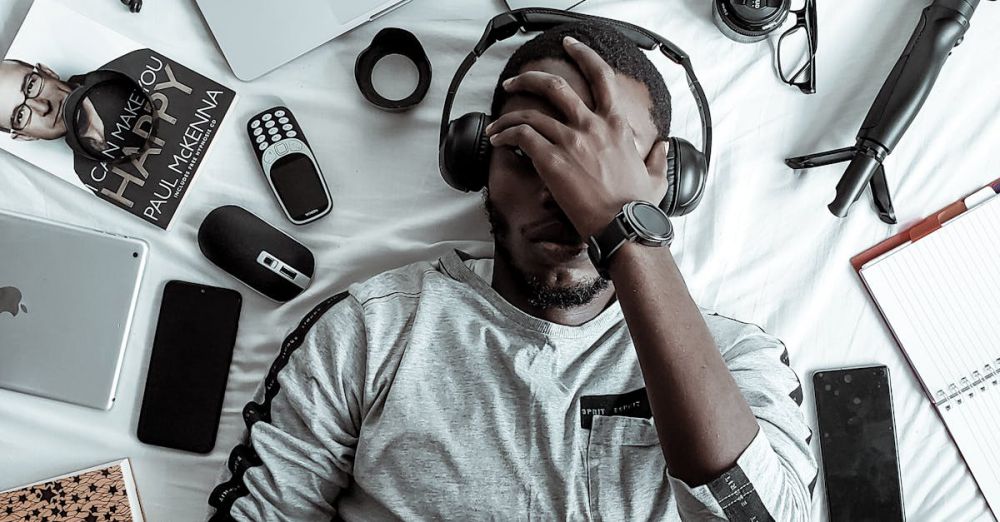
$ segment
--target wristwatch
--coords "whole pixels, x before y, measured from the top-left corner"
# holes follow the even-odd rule
[[[644,201],[634,201],[624,205],[622,209],[604,230],[588,239],[588,255],[599,272],[606,276],[611,257],[627,242],[631,241],[650,247],[669,246],[673,239],[673,226],[664,211],[657,206]]]

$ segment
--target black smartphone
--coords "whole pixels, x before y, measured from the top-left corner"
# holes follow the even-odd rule
[[[241,294],[233,290],[171,280],[165,285],[136,434],[143,443],[200,453],[209,453],[214,447],[237,331],[242,302]]]
[[[816,371],[813,378],[829,516],[832,522],[847,521],[855,522],[866,521],[888,522],[905,520],[888,368],[879,364],[872,366]]]

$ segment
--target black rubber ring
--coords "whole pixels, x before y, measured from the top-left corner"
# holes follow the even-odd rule
[[[159,113],[151,97],[138,81],[120,71],[109,69],[100,69],[81,76],[84,83],[71,91],[64,101],[63,119],[67,132],[64,138],[68,146],[78,155],[96,162],[115,164],[124,163],[141,156],[152,146],[156,139],[160,122]],[[128,87],[142,96],[144,106],[150,106],[151,127],[142,147],[130,154],[124,154],[120,157],[114,158],[102,156],[85,148],[79,137],[78,122],[76,118],[81,103],[95,90],[110,84],[117,84]]]
[[[374,38],[371,44],[359,54],[355,66],[355,75],[360,91],[368,101],[381,109],[394,112],[407,110],[420,102],[428,92],[431,82],[431,64],[422,46],[416,36],[403,29],[390,27],[381,30]],[[372,75],[376,62],[391,54],[399,54],[411,60],[418,69],[418,85],[412,94],[400,100],[390,100],[379,94],[373,86]]]

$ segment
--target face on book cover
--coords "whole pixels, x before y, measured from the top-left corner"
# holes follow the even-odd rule
[[[67,131],[63,115],[67,98],[74,88],[61,79],[57,73],[45,65],[40,63],[35,66],[16,60],[3,60],[0,64],[0,127],[8,131],[15,140],[25,141],[58,139],[64,137]],[[99,143],[104,141],[104,129],[100,118],[90,100],[83,100],[83,116],[87,122],[83,127],[83,137],[91,139]]]

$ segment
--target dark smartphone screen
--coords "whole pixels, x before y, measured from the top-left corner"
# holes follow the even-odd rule
[[[901,521],[905,519],[903,508],[888,369],[884,365],[856,368],[818,371],[813,376],[828,506],[831,521]]]
[[[214,447],[236,336],[242,301],[241,295],[237,291],[171,280],[165,287],[156,330],[138,425],[137,436],[144,443],[201,453],[209,453]]]
[[[278,159],[271,169],[271,178],[277,193],[284,203],[289,214],[296,220],[303,220],[326,210],[329,202],[320,179],[320,174],[307,156],[300,154],[290,154]]]

